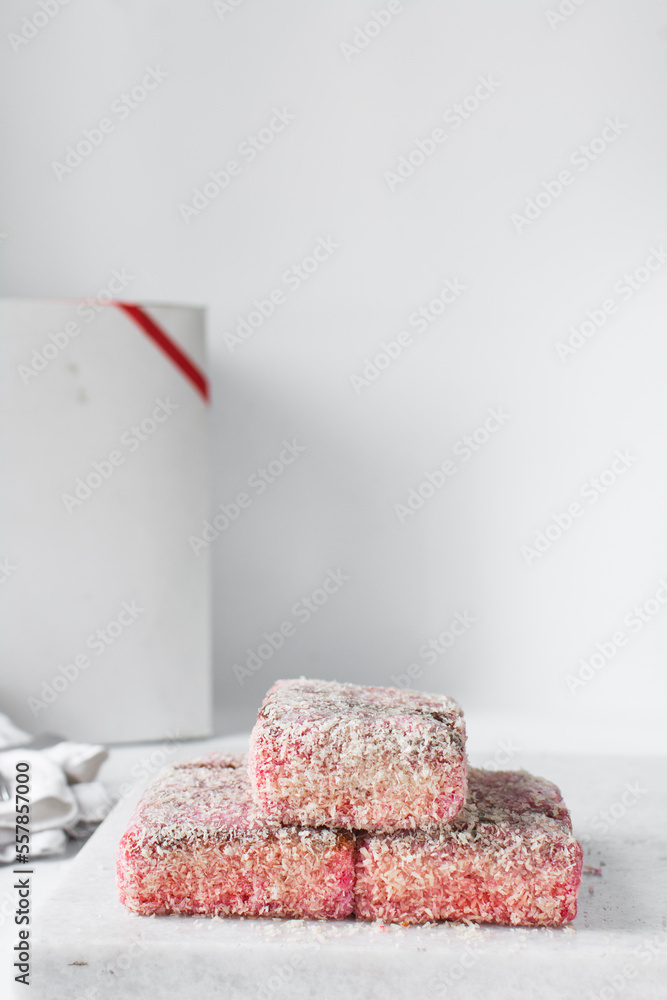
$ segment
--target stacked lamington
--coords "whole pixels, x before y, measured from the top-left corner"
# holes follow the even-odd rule
[[[119,847],[117,869],[120,900],[134,912],[326,918],[348,917],[408,923],[460,919],[518,925],[562,925],[575,917],[583,851],[572,835],[570,817],[556,785],[523,772],[496,772],[466,767],[464,722],[459,706],[449,697],[404,690],[301,679],[278,681],[267,694],[252,733],[248,756],[215,754],[166,769],[142,799]]]

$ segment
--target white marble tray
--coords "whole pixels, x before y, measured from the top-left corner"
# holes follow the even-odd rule
[[[664,837],[667,821],[664,760],[556,757],[523,759],[520,764],[559,782],[575,819],[575,833],[585,842],[588,865],[601,866],[602,875],[585,874],[577,920],[568,929],[518,929],[440,924],[406,928],[348,921],[333,922],[133,916],[117,902],[114,884],[114,851],[138,796],[123,800],[67,869],[66,877],[35,917],[32,1000],[105,1000],[109,998],[184,998],[238,1000],[349,1000],[352,996],[370,1000],[436,1000],[455,996],[457,1000],[553,1000],[616,1000],[664,1000],[667,980],[667,848]],[[638,799],[624,793],[625,784],[640,781]]]

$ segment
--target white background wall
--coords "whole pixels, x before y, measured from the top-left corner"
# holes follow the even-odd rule
[[[363,48],[347,49],[384,0],[185,2],[170,0],[71,0],[24,44],[12,39],[41,8],[38,4],[6,0],[2,9],[3,79],[2,294],[17,296],[89,296],[105,286],[113,268],[130,272],[129,300],[207,303],[214,402],[214,507],[247,491],[253,503],[213,542],[217,724],[229,730],[247,727],[264,692],[276,677],[302,674],[385,685],[412,667],[414,686],[453,694],[467,711],[473,741],[475,720],[493,715],[498,733],[535,748],[664,749],[665,643],[667,636],[667,531],[666,256],[651,249],[667,248],[665,90],[667,82],[667,12],[660,0],[563,0],[560,20],[556,0],[394,1],[392,19]],[[295,633],[241,686],[233,669],[288,619]],[[232,158],[242,167],[223,192],[186,222],[182,205]],[[275,288],[285,299],[253,335],[232,349],[225,335]],[[286,439],[306,448],[260,496],[247,480],[279,455]],[[448,458],[457,469],[419,510],[398,517],[397,508]],[[379,350],[406,329],[411,343],[370,385],[352,384]],[[610,298],[617,310],[564,361],[556,347]],[[422,333],[408,319],[441,291],[447,279],[466,288]],[[293,607],[337,569],[349,578],[306,623]],[[114,128],[68,173],[52,166],[106,116]],[[566,680],[619,630],[626,644],[572,691]],[[242,142],[270,123],[276,108],[294,117],[250,163]],[[307,257],[321,238],[337,247],[296,290],[284,273]],[[437,127],[446,138],[402,181],[386,177]],[[475,621],[448,649],[427,659],[419,649],[446,629],[458,613]],[[499,408],[509,417],[467,461],[460,442]],[[157,66],[167,76],[128,114],[116,103]],[[474,93],[482,76],[493,91],[464,121],[452,109]],[[553,519],[575,502],[581,515],[558,535]],[[589,483],[610,467],[618,449],[631,456],[605,476],[605,493]],[[531,558],[525,549],[551,524],[548,550]],[[543,186],[565,169],[572,181],[551,199]],[[607,119],[617,122],[587,161],[579,149],[602,135]],[[518,218],[541,191],[542,206],[529,223]],[[644,622],[631,613],[649,600]]]

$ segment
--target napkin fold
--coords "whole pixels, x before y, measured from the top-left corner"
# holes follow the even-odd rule
[[[101,765],[109,754],[103,746],[77,743],[56,737],[33,737],[16,727],[6,715],[0,713],[0,862],[13,863],[16,856],[16,813],[15,786],[18,762],[25,762],[29,765],[30,843],[30,857],[53,855],[64,852],[70,837],[80,838],[87,836],[109,811],[112,804],[103,784],[95,779]]]
[[[101,765],[108,756],[107,752],[102,746],[76,743],[67,741],[62,741],[52,746],[44,749],[44,754],[61,767],[70,782],[75,783],[84,783],[91,782],[96,776]]]

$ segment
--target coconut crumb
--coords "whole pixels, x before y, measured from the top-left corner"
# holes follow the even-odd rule
[[[515,925],[558,926],[574,918],[583,862],[582,848],[571,834],[571,819],[556,785],[523,771],[499,772],[472,768],[470,772],[466,805],[451,822],[434,831],[397,832],[386,834],[358,833],[356,848],[355,915],[364,919],[416,923],[437,920],[457,920]]]
[[[326,918],[342,918],[352,913],[354,872],[353,867],[354,838],[350,832],[327,829],[307,829],[267,824],[251,797],[245,755],[210,754],[203,758],[166,768],[143,797],[122,839],[117,858],[117,882],[121,900],[127,908],[141,914],[233,915]]]
[[[448,696],[401,689],[302,679],[277,681],[266,696],[251,735],[249,765],[253,793],[269,817],[282,823],[370,830],[427,829],[438,827],[456,814],[464,802],[466,786],[465,728],[461,708]]]

